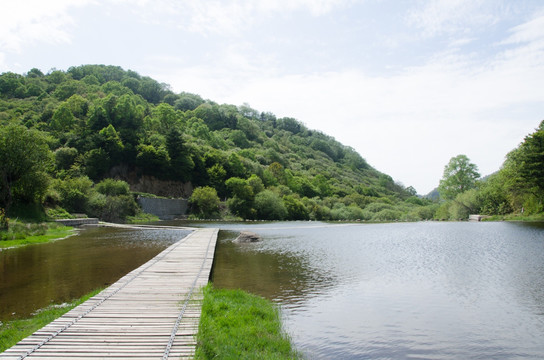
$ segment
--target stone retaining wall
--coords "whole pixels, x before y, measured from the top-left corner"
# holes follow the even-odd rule
[[[55,222],[60,223],[66,226],[74,226],[91,225],[95,225],[99,223],[99,222],[98,218],[78,218],[74,219],[61,219],[55,220]]]
[[[161,220],[168,220],[185,216],[187,214],[188,206],[188,200],[184,199],[165,199],[155,198],[139,197],[137,200],[139,204],[144,212],[158,216]]]

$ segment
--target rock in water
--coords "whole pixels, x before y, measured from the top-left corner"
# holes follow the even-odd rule
[[[260,241],[263,239],[257,234],[252,232],[246,231],[241,231],[239,235],[234,241],[236,243],[251,243]]]

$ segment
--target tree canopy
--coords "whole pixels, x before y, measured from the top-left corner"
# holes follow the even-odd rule
[[[477,166],[471,162],[467,156],[462,154],[450,159],[449,163],[445,166],[443,176],[440,181],[439,190],[441,197],[448,200],[454,199],[458,195],[470,189],[475,187],[476,181],[480,176]]]
[[[122,181],[132,188],[150,186],[145,190],[160,196],[191,196],[192,190],[197,188],[193,209],[203,217],[215,213],[216,200],[212,188],[222,204],[222,212],[239,218],[328,219],[426,219],[432,217],[431,204],[410,200],[416,190],[398,184],[389,176],[371,167],[360,154],[319,131],[310,129],[299,120],[289,117],[278,118],[270,112],[261,112],[245,104],[238,106],[218,103],[188,92],[174,93],[168,85],[117,66],[83,65],[44,73],[34,68],[26,74],[0,73],[0,127],[4,132],[13,127],[33,138],[20,140],[39,149],[30,168],[15,152],[1,152],[8,162],[13,161],[26,169],[26,175],[15,181],[15,172],[4,176],[2,191],[3,206],[12,201],[40,202],[49,206],[60,206],[69,211],[83,211],[113,218],[115,212],[108,204],[114,204],[121,214],[133,213],[133,205],[124,194],[113,195],[104,190],[114,183],[102,182],[111,178]],[[392,212],[385,214],[372,211],[372,204],[386,204]],[[428,211],[418,211],[421,206],[428,207]],[[213,205],[207,206],[205,194]]]
[[[48,184],[45,174],[52,162],[52,155],[47,145],[45,135],[35,130],[30,130],[23,126],[11,124],[0,128],[0,206],[8,212],[15,194],[26,200],[35,200],[44,195]]]

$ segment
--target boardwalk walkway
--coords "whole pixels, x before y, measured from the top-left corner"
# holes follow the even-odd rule
[[[218,229],[199,229],[171,246],[151,260],[128,274],[96,296],[85,302],[17,344],[0,355],[0,359],[90,359],[169,359],[192,358],[195,350],[195,336],[199,323],[202,297],[199,289],[207,283],[213,260]]]

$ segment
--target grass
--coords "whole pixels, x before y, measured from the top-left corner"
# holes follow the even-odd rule
[[[158,216],[152,214],[141,212],[133,216],[127,216],[126,221],[127,224],[136,224],[147,223],[151,222],[158,221],[160,220]]]
[[[68,303],[57,305],[51,305],[36,312],[33,317],[27,319],[13,320],[4,323],[0,322],[0,353],[11,347],[21,340],[27,337],[44,326],[48,324],[91,297],[99,293],[102,290],[100,289],[87,294],[80,298]]]
[[[209,284],[204,289],[204,299],[199,330],[197,337],[198,341],[195,359],[296,359],[301,358],[292,347],[289,337],[284,333],[281,326],[278,308],[268,300],[239,290],[231,290],[215,289]]]
[[[0,248],[5,248],[21,246],[31,244],[44,243],[55,239],[59,239],[70,235],[74,232],[72,227],[63,226],[56,223],[24,223],[17,221],[10,221],[9,231],[4,230],[0,231]]]
[[[522,221],[531,222],[536,221],[540,222],[544,221],[544,213],[525,215],[518,213],[514,213],[516,214],[500,215],[496,215],[483,219],[486,221]]]

